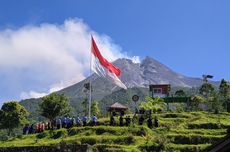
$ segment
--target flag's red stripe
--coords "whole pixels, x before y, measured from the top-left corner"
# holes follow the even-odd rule
[[[102,66],[103,66],[111,72],[117,74],[115,75],[120,76],[121,72],[120,69],[115,66],[104,58],[101,54],[93,38],[93,35],[92,38],[92,43],[91,50],[94,55],[94,56],[98,58]]]

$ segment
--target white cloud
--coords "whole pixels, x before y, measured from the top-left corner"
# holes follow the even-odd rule
[[[140,63],[141,62],[139,56],[134,56],[129,59],[131,59],[133,63]]]
[[[95,39],[102,53],[108,60],[112,61],[118,58],[124,58],[122,57],[133,59],[134,62],[140,62],[139,57],[128,57],[126,52],[122,52],[121,47],[113,43],[110,37],[105,35],[101,35],[93,31],[80,19],[69,19],[65,21],[63,25],[58,25],[46,23],[42,24],[39,26],[25,26],[15,30],[11,29],[6,29],[0,32],[0,76],[3,75],[8,78],[0,81],[8,81],[9,87],[14,87],[18,89],[21,98],[23,99],[27,98],[40,97],[78,82],[88,76],[90,47],[90,35],[93,33]]]
[[[43,97],[44,96],[48,94],[46,93],[40,93],[32,91],[28,91],[30,92],[22,92],[20,95],[20,96],[22,99],[35,98]]]

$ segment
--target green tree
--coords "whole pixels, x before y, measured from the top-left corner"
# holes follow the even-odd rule
[[[225,96],[230,93],[230,84],[224,79],[222,79],[219,87],[219,93],[224,96]]]
[[[209,111],[213,111],[213,109],[216,114],[217,114],[221,111],[223,110],[223,103],[221,99],[220,101],[220,93],[216,91],[215,91],[211,94],[213,95],[208,98],[207,107],[209,107]]]
[[[153,98],[149,96],[145,97],[145,98],[144,102],[141,102],[139,108],[142,109],[150,111],[154,113],[158,112],[159,111],[164,111],[162,110],[166,109],[166,104],[163,99],[159,97]]]
[[[230,94],[228,94],[226,98],[227,103],[226,101],[227,104],[226,109],[227,107],[227,112],[230,112]]]
[[[91,114],[99,115],[100,113],[100,108],[99,110],[98,102],[97,101],[93,101],[91,107]]]
[[[175,92],[175,96],[180,97],[185,97],[186,96],[186,92],[185,94],[184,90],[178,90]]]
[[[220,84],[219,89],[220,100],[223,102],[225,109],[227,109],[228,112],[230,112],[230,99],[229,101],[230,93],[230,85],[226,80],[222,79]]]
[[[196,95],[192,97],[191,99],[191,103],[190,107],[191,105],[191,110],[196,111],[197,111],[201,110],[199,106],[200,106],[201,103],[205,103],[205,99],[201,96]]]
[[[0,128],[3,129],[7,129],[8,131],[8,135],[10,136],[13,131],[13,129],[19,127],[20,125],[24,125],[27,121],[26,117],[27,118],[29,114],[25,108],[16,101],[12,101],[4,103],[0,111]]]
[[[42,98],[42,102],[39,104],[40,112],[41,110],[41,115],[45,117],[51,121],[55,121],[53,120],[58,116],[60,116],[66,114],[70,111],[69,100],[64,94],[58,95],[60,94],[54,93],[51,94]]]
[[[199,93],[205,97],[206,98],[207,98],[213,93],[214,89],[213,85],[210,83],[206,83],[202,84],[202,85],[199,90]]]

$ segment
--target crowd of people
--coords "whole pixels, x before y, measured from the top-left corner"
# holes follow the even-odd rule
[[[147,116],[144,114],[140,114],[138,119],[138,123],[139,125],[143,125],[145,121],[147,122],[147,126],[150,128],[157,127],[159,126],[158,119],[157,115],[156,117],[155,115],[154,120],[152,119],[151,114],[147,115]],[[133,124],[134,122],[134,118],[130,119],[132,118],[129,116],[124,117],[124,113],[121,112],[119,118],[119,126],[129,126],[133,120]],[[115,123],[115,119],[116,113],[112,113],[110,119],[110,124],[111,126],[115,126],[116,125]],[[125,123],[124,121],[125,119]]]
[[[60,118],[55,119],[57,120],[46,122],[40,122],[32,125],[26,124],[23,129],[23,133],[24,135],[28,134],[39,133],[43,132],[46,130],[51,130],[65,128],[77,127],[90,125],[95,126],[97,125],[97,116],[95,115],[94,114],[91,118],[86,116],[83,116],[81,119],[78,115],[78,117],[67,117],[67,116]],[[143,125],[145,121],[147,122],[147,126],[150,128],[157,127],[159,126],[158,119],[155,115],[154,121],[151,116],[149,114],[147,118],[145,115],[141,114],[140,116],[139,114],[138,123],[139,125]],[[124,117],[124,113],[120,113],[119,120],[119,126],[130,126],[131,123],[133,119],[129,116]],[[110,126],[116,126],[115,119],[116,113],[112,113],[110,119]]]
[[[47,130],[51,130],[63,128],[70,128],[76,126],[80,127],[81,126],[91,125],[96,126],[97,124],[97,117],[98,116],[94,115],[90,118],[86,116],[82,117],[83,118],[77,117],[67,117],[67,116],[60,118],[55,119],[57,120],[45,122],[41,122],[34,124],[26,124],[23,129],[23,133],[24,135],[29,134],[45,132],[43,131]]]

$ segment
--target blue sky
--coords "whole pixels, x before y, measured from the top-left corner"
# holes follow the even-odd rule
[[[46,29],[47,26],[42,27],[44,23],[54,28],[54,26],[61,30],[65,25],[65,21],[69,19],[72,20],[76,19],[81,21],[72,21],[83,26],[87,26],[86,30],[96,32],[104,45],[110,47],[110,43],[121,53],[126,52],[128,56],[138,56],[142,59],[148,55],[158,60],[178,72],[188,76],[199,77],[203,74],[213,74],[216,80],[223,78],[230,80],[230,75],[229,68],[230,62],[229,58],[230,54],[230,18],[230,1],[224,0],[219,1],[215,0],[160,0],[148,0],[144,1],[138,0],[118,0],[114,1],[102,0],[96,1],[84,0],[80,1],[76,0],[20,0],[20,1],[6,0],[0,2],[0,35],[10,29],[14,36],[18,34],[22,28],[26,34],[28,27],[35,29]],[[28,92],[31,90],[42,92],[47,92],[55,83],[59,83],[60,78],[49,80],[45,80],[47,75],[43,75],[38,79],[32,79],[33,75],[30,71],[31,67],[25,66],[13,68],[5,63],[0,70],[0,94],[3,100],[20,99],[20,92]],[[8,81],[12,82],[16,85],[14,88],[8,86]],[[14,75],[15,71],[19,71],[18,77]],[[26,72],[27,79],[21,77]],[[78,78],[79,80],[84,78],[84,74]],[[13,82],[10,77],[15,77]],[[108,35],[110,39],[105,38]]]

